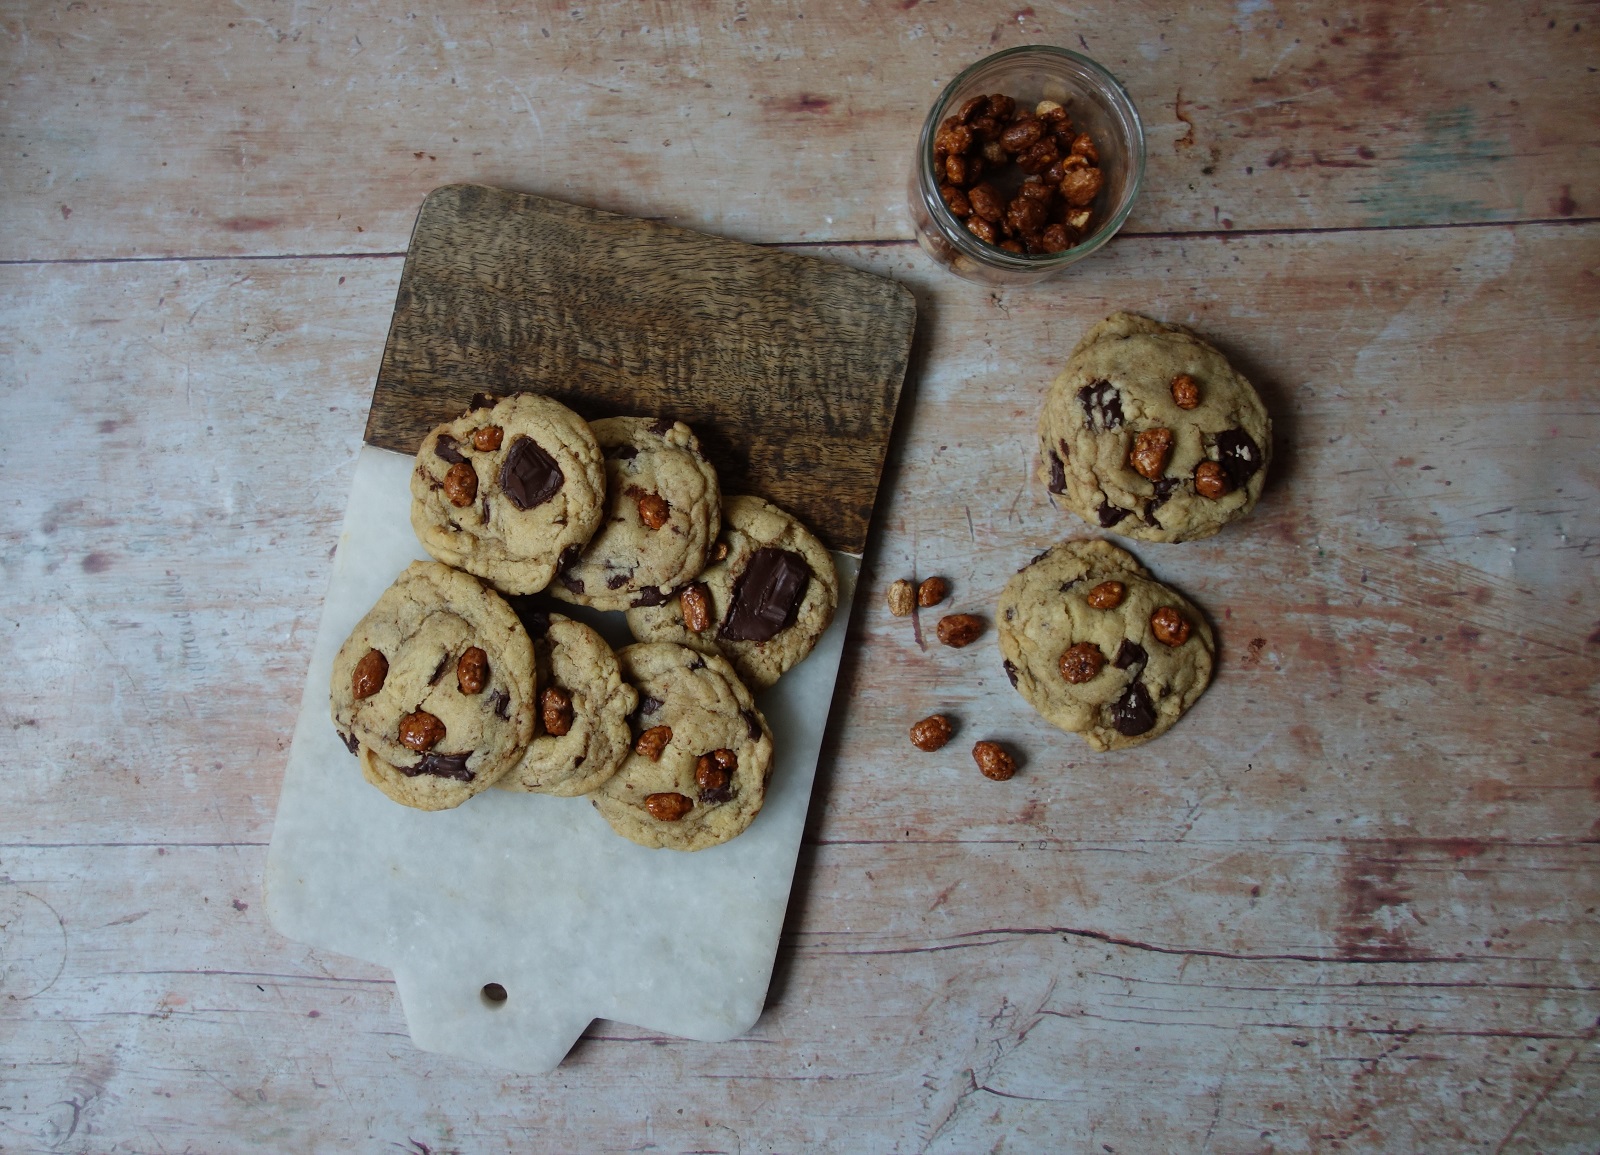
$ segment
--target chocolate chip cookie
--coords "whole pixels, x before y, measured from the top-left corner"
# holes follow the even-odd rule
[[[630,629],[639,641],[672,641],[727,658],[744,681],[757,692],[770,686],[786,671],[808,655],[833,618],[838,598],[838,578],[831,556],[819,540],[789,513],[754,496],[731,496],[724,500],[722,537],[712,555],[717,558],[702,574],[667,597],[648,595],[636,599],[626,615]]]
[[[688,426],[666,419],[624,417],[599,420],[590,425],[605,456],[607,495],[602,525],[587,546],[569,551],[549,592],[561,600],[603,609],[624,610],[642,595],[663,596],[691,578],[705,565],[707,550],[719,530],[721,501],[717,477]]]
[[[539,704],[537,730],[521,760],[494,784],[502,789],[568,797],[587,794],[611,778],[633,743],[628,718],[639,702],[636,690],[622,681],[617,658],[602,636],[588,626],[559,614],[529,611],[519,614],[532,639]]]
[[[479,579],[434,562],[413,562],[354,628],[334,660],[331,682],[331,714],[342,739],[359,757],[366,778],[399,803],[425,810],[452,808],[484,789],[518,762],[534,731],[534,675],[532,647],[526,631],[506,601]]]
[[[1019,692],[1046,720],[1066,731],[1078,733],[1095,749],[1105,751],[1139,744],[1163,734],[1203,694],[1212,674],[1214,647],[1211,629],[1193,603],[1154,579],[1131,555],[1104,541],[1066,541],[1039,555],[1008,582],[998,603],[997,630],[1006,673]]]
[[[617,773],[590,797],[602,816],[621,835],[645,847],[692,851],[718,845],[745,831],[761,809],[774,754],[770,730],[741,681],[724,659],[669,642],[631,645],[618,653],[623,676],[641,695],[634,723],[637,741]]]
[[[421,444],[411,482],[413,527],[427,552],[438,560],[488,579],[506,593],[525,594],[545,589],[565,551],[577,551],[600,526],[607,483],[600,448],[586,422],[557,401],[527,392],[499,400],[484,398],[481,406],[433,430]]]
[[[1120,312],[1089,330],[1047,393],[1039,423],[1040,470],[1051,499],[1098,527],[1141,540],[1175,542],[1207,537],[1250,512],[1262,492],[1271,450],[1271,422],[1256,391],[1220,352],[1186,328]]]

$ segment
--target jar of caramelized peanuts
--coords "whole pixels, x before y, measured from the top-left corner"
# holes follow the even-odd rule
[[[1134,105],[1115,78],[1088,57],[1054,46],[1034,45],[1005,50],[968,67],[943,91],[922,128],[909,188],[910,211],[920,246],[934,259],[964,279],[989,284],[1035,283],[1086,257],[1107,242],[1127,219],[1141,182],[1146,157],[1142,128]]]

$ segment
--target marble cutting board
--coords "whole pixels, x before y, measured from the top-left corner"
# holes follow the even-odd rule
[[[746,1032],[759,1018],[770,980],[877,487],[909,354],[916,307],[903,286],[838,265],[502,190],[449,185],[425,201],[408,252],[289,757],[263,883],[269,918],[286,937],[389,967],[417,1046],[526,1073],[552,1070],[595,1017],[689,1038],[717,1042]],[[694,426],[728,493],[754,492],[799,514],[831,549],[842,586],[836,619],[809,658],[756,700],[774,733],[776,760],[763,813],[733,842],[692,854],[643,849],[614,834],[587,801],[487,791],[451,812],[423,813],[397,805],[365,782],[327,716],[332,657],[355,624],[410,561],[425,557],[409,525],[410,458],[427,429],[465,409],[473,392],[546,391],[586,416],[670,413]],[[585,617],[619,647],[630,640],[619,614]]]

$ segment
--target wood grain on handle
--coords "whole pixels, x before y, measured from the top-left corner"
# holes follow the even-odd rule
[[[428,430],[466,409],[474,392],[542,391],[589,418],[636,414],[680,418],[696,431],[727,493],[754,492],[795,513],[832,549],[862,554],[909,352],[916,312],[911,292],[891,280],[829,263],[527,195],[459,184],[433,191],[422,206],[407,256],[365,433],[368,444],[413,454]]]

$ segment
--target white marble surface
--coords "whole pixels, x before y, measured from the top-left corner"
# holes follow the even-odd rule
[[[554,1068],[591,1020],[598,1016],[697,1040],[724,1041],[748,1030],[761,1014],[779,938],[854,590],[857,560],[840,554],[841,604],[834,623],[810,658],[757,700],[775,735],[777,758],[765,808],[749,831],[728,844],[693,854],[646,850],[615,835],[587,801],[487,791],[455,810],[429,814],[401,807],[367,784],[328,720],[327,687],[333,656],[349,631],[410,560],[425,557],[408,524],[410,458],[366,446],[361,453],[292,745],[265,872],[264,889],[272,924],[292,939],[391,968],[416,1046],[527,1073]],[[492,981],[507,989],[506,1001],[491,1004],[481,992]]]

